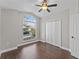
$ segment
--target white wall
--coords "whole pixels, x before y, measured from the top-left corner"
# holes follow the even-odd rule
[[[63,16],[62,14],[62,45],[65,49],[66,48],[70,49],[69,44],[69,40],[70,42],[69,37],[69,11],[70,10],[66,11],[65,11]]]
[[[79,12],[79,0],[63,0],[63,8],[69,8],[70,9],[70,13],[73,14],[75,14]]]
[[[21,28],[20,26],[21,22],[21,20],[19,18],[19,13],[17,11],[8,9],[1,9],[1,20],[2,18],[1,23],[2,23],[1,26],[2,26],[1,29],[2,41],[1,39],[2,45],[1,43],[2,49],[3,50],[12,48],[17,47],[17,46],[20,42],[21,38],[22,40],[20,32]]]
[[[79,13],[79,0],[69,0],[71,1],[70,4],[71,4],[70,9],[70,14],[72,15],[78,13]]]
[[[47,17],[42,19],[41,22],[41,40],[44,41],[45,41],[46,37],[45,39],[45,29],[46,25],[45,27],[46,22],[51,21],[62,21],[62,47],[69,49],[69,10],[67,10],[69,9],[65,10],[59,13],[54,16],[50,16],[49,18]]]
[[[7,50],[13,49],[20,45],[21,43],[22,45],[23,39],[23,35],[22,28],[23,24],[24,16],[30,14],[26,12],[23,12],[11,9],[3,8],[1,8],[1,10],[0,15],[1,13],[0,20],[0,48],[1,52],[3,52]],[[37,16],[36,15],[37,19],[37,24],[38,22],[37,27],[37,29],[39,29],[39,21],[40,22]],[[39,30],[37,32],[37,39],[35,40],[39,40],[39,34],[40,36],[39,31]],[[35,16],[35,15],[31,13],[30,16],[31,14]],[[2,42],[2,43],[1,44],[1,42]],[[26,43],[27,43],[27,42],[26,41]]]
[[[0,53],[1,51],[1,8],[0,10]]]
[[[46,38],[46,23],[45,25],[46,22],[43,18],[40,22],[40,35],[41,41],[45,42]]]

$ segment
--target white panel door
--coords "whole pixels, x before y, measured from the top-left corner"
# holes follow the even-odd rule
[[[72,17],[71,15],[70,22],[70,42],[71,54],[74,56],[79,58],[79,15],[73,15]]]
[[[55,24],[55,45],[61,47],[62,43],[61,34],[61,22],[60,21],[56,21]]]
[[[55,22],[47,22],[46,25],[46,42],[56,46],[59,46],[60,48],[61,44],[61,22],[57,21],[53,21]]]
[[[54,45],[56,43],[54,42],[55,36],[55,22],[50,22],[46,23],[46,42]]]

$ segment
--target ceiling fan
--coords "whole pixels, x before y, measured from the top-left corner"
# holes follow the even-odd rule
[[[43,0],[41,5],[37,5],[39,4],[35,5],[42,8],[38,11],[41,12],[43,10],[45,10],[49,12],[51,11],[47,8],[50,7],[56,7],[57,5],[58,4],[54,4],[48,5],[48,1],[47,0]]]

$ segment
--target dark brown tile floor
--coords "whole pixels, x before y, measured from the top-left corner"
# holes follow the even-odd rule
[[[62,49],[49,44],[40,42],[36,42],[38,43],[35,43],[27,45],[20,47],[16,50],[8,52],[2,54],[1,59],[78,59],[73,57],[72,57],[69,52]]]

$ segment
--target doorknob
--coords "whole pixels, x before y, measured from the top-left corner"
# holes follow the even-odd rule
[[[74,38],[74,36],[71,37]]]

